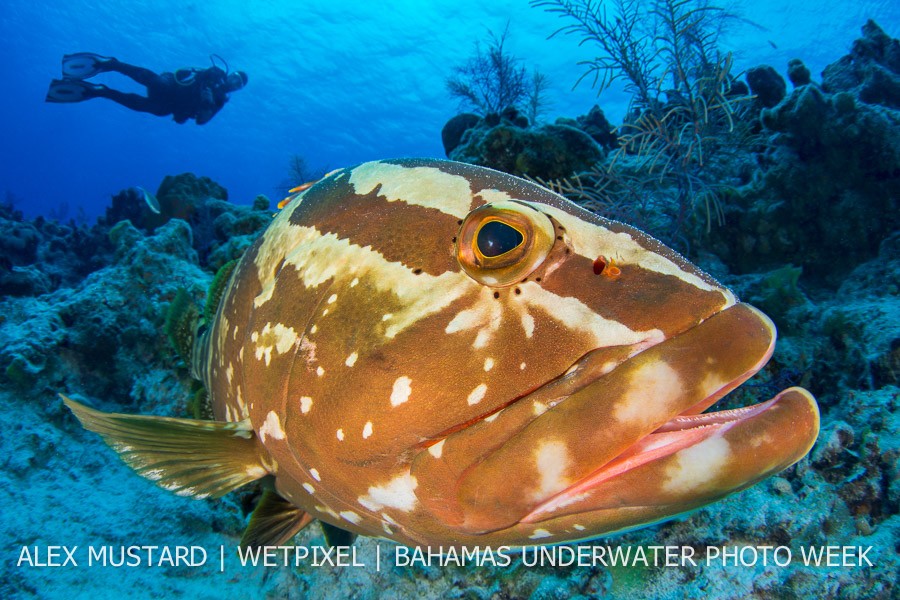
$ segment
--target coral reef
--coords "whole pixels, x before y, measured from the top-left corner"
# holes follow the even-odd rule
[[[201,268],[190,224],[174,218],[148,232],[125,220],[111,226],[102,221],[92,228],[65,226],[42,219],[24,221],[20,215],[5,209],[0,225],[13,238],[28,242],[9,244],[9,255],[14,273],[31,268],[43,285],[22,291],[21,297],[0,293],[0,413],[5,421],[15,424],[21,434],[5,436],[3,467],[0,477],[0,504],[5,514],[19,513],[18,518],[1,520],[0,531],[8,543],[42,545],[54,542],[81,546],[121,543],[198,544],[213,549],[225,532],[239,532],[244,516],[237,498],[180,507],[178,498],[134,476],[122,463],[110,460],[101,442],[74,425],[56,394],[89,395],[96,404],[111,410],[184,416],[192,411],[193,382],[163,329],[169,306],[181,294],[194,303],[201,303],[212,276]],[[185,585],[196,589],[190,597],[209,598],[207,579],[188,580],[179,568],[161,577],[149,571],[134,578],[113,567],[69,571],[48,587],[41,569],[17,568],[18,551],[0,566],[0,595],[6,598],[54,597],[57,584],[71,597],[74,589],[94,589],[94,597],[120,597],[134,593],[135,586],[159,589],[172,596],[185,593]],[[220,232],[253,238],[249,223],[266,224],[268,200],[251,207],[234,207],[222,214],[233,214],[238,222],[224,224]],[[142,501],[107,506],[107,500],[124,493]],[[246,576],[264,588],[263,573]]]
[[[98,268],[108,259],[112,249],[103,227],[79,225],[73,221],[63,224],[40,217],[32,221],[25,221],[20,213],[10,205],[0,204],[0,295],[29,296],[43,294],[74,283]]]
[[[449,119],[442,129],[441,134],[445,154],[449,157],[451,152],[458,147],[465,132],[474,127],[481,121],[480,117],[473,113],[461,113]]]
[[[206,199],[228,200],[228,193],[223,187],[206,177],[198,177],[191,173],[186,173],[176,176],[167,176],[161,183],[156,193],[160,208],[161,222],[176,218],[191,222],[194,216],[198,212],[200,204]],[[150,222],[148,227],[153,228],[154,224]]]
[[[855,41],[849,54],[825,68],[822,74],[822,86],[827,92],[834,93],[841,91],[851,92],[862,102],[869,104],[877,104],[896,109],[900,108],[900,41],[887,35],[874,21],[870,20],[862,28],[863,37]]]
[[[868,54],[857,51],[878,44],[896,47],[896,40],[886,44],[883,32],[870,22],[864,29],[865,38],[854,45],[854,53],[824,70],[832,76],[821,87],[813,83],[797,87],[777,106],[762,111],[763,133],[769,137],[765,152],[758,156],[761,168],[751,184],[738,190],[726,208],[726,225],[712,232],[706,244],[737,273],[778,267],[788,255],[809,277],[837,288],[853,267],[878,255],[879,243],[899,226],[897,199],[900,195],[900,112],[886,105],[867,103],[861,95],[872,84],[849,74],[881,73],[885,69]],[[870,89],[868,98],[877,95]]]
[[[175,176],[167,176],[160,185],[156,193],[160,207],[159,214],[151,211],[144,200],[140,191],[135,188],[128,188],[113,196],[111,205],[100,222],[110,227],[123,220],[128,220],[137,228],[149,233],[173,219],[181,219],[191,225],[193,244],[202,266],[214,271],[226,263],[239,257],[257,235],[270,222],[269,200],[264,196],[258,196],[251,207],[227,202],[228,193],[222,186],[205,177],[198,177],[190,172]]]
[[[546,76],[534,69],[529,87],[527,72],[518,59],[504,48],[509,31],[508,27],[499,36],[490,31],[486,50],[476,43],[474,54],[446,80],[447,90],[451,97],[460,99],[461,108],[472,109],[475,113],[463,112],[449,119],[440,132],[445,153],[451,159],[489,167],[517,175],[541,179],[561,178],[591,167],[604,156],[597,144],[609,146],[611,128],[597,106],[582,124],[569,121],[535,127],[539,116],[548,106]],[[588,130],[588,135],[583,135],[581,129]]]
[[[788,76],[793,86],[797,87],[809,84],[811,83],[811,72],[801,60],[796,58],[790,60],[788,63]]]
[[[224,189],[208,179],[190,175],[166,179],[160,189],[166,198],[187,198],[183,204],[191,206],[192,224],[176,217],[154,226],[136,212],[140,227],[125,219],[109,226],[110,218],[128,206],[129,191],[116,195],[121,201],[92,227],[65,226],[40,218],[28,222],[10,208],[0,209],[0,230],[4,231],[6,263],[0,267],[0,288],[3,292],[0,325],[0,367],[17,389],[42,395],[51,390],[80,390],[128,405],[135,400],[135,375],[153,356],[159,373],[174,371],[177,360],[164,328],[169,303],[184,293],[196,304],[201,304],[214,271],[240,255],[271,219],[267,198],[260,196],[252,207],[235,205],[206,196],[211,190],[225,197]],[[200,250],[206,250],[207,261],[200,260]],[[198,243],[197,232],[206,238]]]
[[[618,136],[613,125],[607,119],[602,109],[598,106],[594,105],[587,114],[576,117],[575,121],[573,125],[583,130],[599,145],[607,151],[612,151],[618,147]],[[557,120],[557,124],[568,125],[567,120],[561,118]]]
[[[752,94],[756,95],[756,100],[763,108],[772,108],[782,101],[786,94],[786,84],[783,78],[779,75],[775,69],[768,65],[763,65],[748,70],[746,74],[746,80]]]
[[[534,69],[529,83],[527,70],[521,65],[521,61],[506,50],[504,46],[509,35],[509,22],[503,32],[498,35],[489,30],[486,49],[482,50],[481,43],[476,43],[474,53],[465,63],[454,68],[454,74],[446,80],[445,85],[450,96],[459,99],[461,108],[469,108],[482,115],[500,112],[511,107],[526,110],[530,121],[534,122],[547,106],[547,77]]]
[[[104,221],[110,226],[124,219],[131,220],[137,227],[151,231],[172,219],[180,219],[192,223],[208,200],[216,199],[226,201],[228,197],[227,190],[207,177],[198,177],[191,173],[184,173],[176,176],[166,176],[155,193],[159,206],[159,212],[154,212],[148,207],[139,188],[128,188],[113,196],[111,206],[107,209]]]
[[[195,297],[202,298],[208,276],[198,266],[196,253],[191,247],[191,230],[183,221],[175,220],[162,227],[152,236],[145,236],[125,221],[109,236],[116,240],[115,257],[111,265],[92,273],[73,288],[62,288],[35,298],[25,298],[19,303],[8,297],[2,301],[5,320],[0,328],[0,368],[21,388],[36,396],[59,391],[88,391],[98,397],[128,405],[141,399],[133,397],[135,380],[146,374],[143,370],[151,356],[174,372],[172,353],[162,329],[165,307],[180,286],[188,288]]]
[[[630,112],[616,133],[619,146],[606,164],[595,166],[591,171],[552,181],[536,177],[546,185],[612,218],[624,217],[687,253],[694,242],[691,221],[697,212],[705,217],[705,230],[722,221],[722,197],[731,193],[735,163],[745,159],[747,149],[755,144],[754,127],[747,118],[750,97],[745,96],[749,88],[731,75],[733,55],[719,51],[717,43],[723,23],[733,17],[720,7],[690,0],[661,0],[650,3],[626,1],[607,4],[581,0],[532,0],[531,4],[563,18],[566,23],[551,35],[573,35],[596,51],[595,58],[582,62],[586,69],[580,80],[591,79],[599,94],[618,80],[631,95]]]
[[[580,129],[569,125],[556,124],[528,127],[528,121],[514,109],[507,109],[500,114],[492,113],[465,129],[457,146],[447,154],[451,159],[481,165],[517,175],[545,179],[566,177],[578,171],[587,169],[604,157],[603,151],[589,135]]]

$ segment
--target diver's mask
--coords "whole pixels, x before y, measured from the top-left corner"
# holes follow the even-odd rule
[[[226,79],[226,89],[230,92],[238,90],[242,88],[247,84],[248,78],[247,74],[242,71],[235,71],[228,73]]]

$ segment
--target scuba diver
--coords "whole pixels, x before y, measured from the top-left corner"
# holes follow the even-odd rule
[[[207,123],[227,102],[229,93],[241,89],[247,84],[248,76],[242,71],[229,72],[227,63],[215,54],[210,57],[213,65],[207,69],[189,68],[158,74],[148,69],[125,63],[113,58],[84,52],[64,56],[62,60],[63,79],[52,79],[46,98],[46,102],[65,103],[79,102],[93,98],[107,98],[135,111],[150,113],[159,116],[173,115],[174,120],[180,124],[192,118],[200,125]],[[83,80],[105,72],[119,72],[147,88],[147,96],[115,90],[103,85]],[[224,64],[224,69],[216,64],[215,57]]]

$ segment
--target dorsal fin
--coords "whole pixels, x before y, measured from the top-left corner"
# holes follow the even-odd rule
[[[206,301],[203,312],[203,317],[206,323],[211,323],[214,319],[231,277],[232,276],[239,261],[237,258],[226,263],[218,269],[208,288]]]
[[[199,310],[187,290],[180,286],[176,291],[175,295],[166,312],[164,330],[171,345],[186,365],[191,365],[195,331],[199,316]]]
[[[262,459],[265,450],[259,445],[248,420],[234,423],[108,413],[92,409],[61,395],[63,400],[85,428],[99,434],[109,446],[115,450],[124,461],[140,475],[153,481],[163,488],[184,496],[205,497],[218,497],[268,474]]]
[[[265,490],[257,506],[253,512],[247,528],[242,537],[240,544],[242,548],[254,548],[264,546],[276,546],[283,545],[301,530],[313,521],[313,517],[290,503],[275,492],[270,490]]]

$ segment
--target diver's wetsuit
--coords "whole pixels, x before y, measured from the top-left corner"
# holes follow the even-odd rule
[[[226,84],[226,71],[215,66],[205,69],[192,71],[186,81],[177,81],[175,73],[167,72],[158,74],[148,69],[125,63],[113,58],[104,62],[101,68],[103,72],[114,71],[122,74],[147,87],[147,96],[115,90],[103,85],[95,86],[89,96],[107,98],[135,111],[145,112],[160,116],[172,114],[176,123],[183,123],[193,117],[199,125],[208,122],[224,105],[228,99]]]

